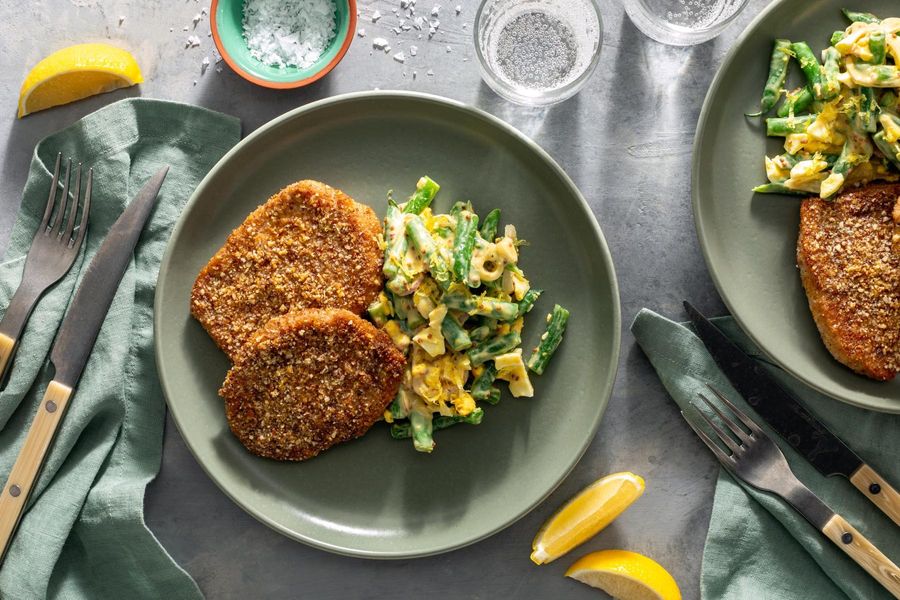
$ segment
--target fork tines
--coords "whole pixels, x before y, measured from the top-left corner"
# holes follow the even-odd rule
[[[727,446],[731,453],[727,453],[704,432],[688,419],[686,419],[691,427],[723,464],[734,464],[736,459],[745,451],[745,446],[752,442],[754,438],[763,439],[769,437],[744,412],[739,409],[722,393],[711,385],[707,384],[709,389],[731,412],[746,428],[746,430],[736,422],[701,392],[697,394],[703,401],[718,417],[727,427],[733,435],[729,434],[706,413],[693,403],[698,413],[714,431],[719,439]]]
[[[77,235],[73,236],[81,191],[82,169],[82,163],[78,163],[76,168],[74,189],[71,202],[69,202],[70,186],[70,176],[72,168],[72,159],[68,158],[64,177],[62,193],[58,208],[56,211],[56,198],[59,182],[62,154],[58,153],[56,159],[55,166],[48,199],[42,221],[38,231],[47,236],[55,236],[58,241],[62,241],[70,248],[80,245],[86,231],[91,199],[93,168],[88,168],[81,218],[78,227]],[[61,226],[66,219],[66,225],[64,231]]]

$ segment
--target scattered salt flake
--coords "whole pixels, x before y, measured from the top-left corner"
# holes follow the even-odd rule
[[[393,9],[392,7],[392,11],[395,15],[398,14],[398,10],[395,6]]]
[[[124,15],[120,15],[118,18],[118,25],[121,26],[124,22],[126,18]]]
[[[390,52],[391,51],[391,47],[392,46],[389,45],[385,46],[384,51],[386,54]]]
[[[364,28],[360,28],[359,30],[358,28],[357,35],[360,37],[365,37],[366,35],[366,31]]]
[[[414,26],[417,30],[421,30],[423,27],[425,23],[425,19],[423,17],[419,16],[414,18],[414,23],[413,21]]]
[[[373,47],[377,49],[381,50],[388,46],[388,41],[384,38],[378,37],[373,39]]]
[[[172,27],[170,27],[169,30],[169,32],[174,32],[174,28]]]
[[[184,31],[189,31],[189,26],[185,26],[181,29]]]
[[[216,67],[215,69],[216,73],[221,73],[223,72],[223,68],[221,67]]]
[[[208,13],[209,8],[204,6],[201,10],[201,14],[205,15],[209,14]]]
[[[202,17],[201,13],[196,13],[192,19],[192,22],[195,29]]]
[[[452,52],[452,49],[450,45],[446,46],[446,52],[448,53]]]
[[[464,57],[463,60],[463,62],[468,62],[469,58],[468,60],[468,57]]]
[[[412,27],[408,24],[405,24],[401,26],[401,28],[403,31],[407,31],[411,30]]]
[[[431,15],[435,17],[437,17],[439,14],[441,7],[440,5],[436,5],[432,7],[431,11]]]
[[[434,71],[431,69],[429,69],[426,73],[427,76],[434,76]]]
[[[467,29],[468,25],[468,23],[464,23],[463,22],[462,27],[464,30]]]
[[[210,60],[209,57],[204,57],[201,63],[201,75],[205,74],[210,64]]]
[[[455,8],[455,12],[458,16],[462,11],[462,7],[461,5],[457,5]]]
[[[415,80],[417,76],[417,72],[415,71],[413,71],[412,74],[412,79]]]
[[[405,63],[406,59],[406,58],[405,54],[401,51],[393,55],[393,60],[400,63]]]
[[[400,35],[401,31],[402,30],[398,27],[396,27],[392,28],[392,30],[396,35]]]
[[[187,39],[185,43],[185,47],[188,48],[198,47],[201,41],[199,37],[195,35],[190,35]]]
[[[411,47],[410,45],[409,51],[411,56],[416,56],[417,54],[417,50],[418,50],[417,46],[413,45]]]
[[[371,18],[371,20],[373,23],[378,21],[382,16],[382,14],[380,11],[376,10],[373,14]]]
[[[193,86],[196,86],[198,82],[197,80],[193,80]]]
[[[400,0],[400,5],[401,9],[405,9],[409,8],[410,4],[409,0]]]

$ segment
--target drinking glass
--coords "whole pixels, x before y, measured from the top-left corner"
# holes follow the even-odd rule
[[[625,10],[636,27],[651,38],[668,45],[683,46],[698,44],[709,40],[719,35],[747,4],[747,0],[624,0]]]
[[[602,21],[596,0],[484,0],[476,13],[474,30],[476,51],[484,80],[500,96],[517,103],[531,105],[548,105],[567,99],[579,91],[587,82],[599,59],[602,36]]]

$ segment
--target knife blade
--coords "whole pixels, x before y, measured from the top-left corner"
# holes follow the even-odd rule
[[[88,266],[60,327],[50,357],[55,369],[54,379],[49,383],[22,447],[5,485],[0,492],[0,563],[5,556],[22,515],[29,496],[72,396],[74,388],[80,379],[104,321],[169,168],[165,166],[148,180],[114,223]]]
[[[825,476],[844,476],[896,524],[900,526],[900,494],[880,475],[817,419],[789,392],[782,387],[764,368],[760,363],[745,353],[686,300],[684,306],[699,337],[715,361],[734,387],[764,420],[801,455]]]

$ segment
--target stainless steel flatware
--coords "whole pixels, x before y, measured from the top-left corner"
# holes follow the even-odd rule
[[[825,476],[839,475],[845,477],[896,524],[900,526],[900,493],[803,407],[797,399],[778,384],[772,376],[755,360],[746,354],[688,302],[683,304],[699,336],[719,367],[725,374],[733,386],[765,421]]]
[[[56,206],[62,155],[57,154],[49,195],[41,222],[36,231],[26,259],[21,283],[14,294],[0,323],[0,385],[3,380],[12,355],[31,312],[44,292],[68,272],[78,254],[87,230],[92,187],[92,169],[88,169],[82,211],[77,233],[74,229],[81,191],[82,166],[79,162],[76,168],[74,188],[71,201],[69,199],[72,158],[68,159],[64,176],[62,193]]]
[[[112,226],[88,267],[58,332],[50,357],[55,369],[54,379],[49,383],[37,413],[6,483],[0,492],[0,562],[6,552],[53,439],[92,350],[101,327],[168,170],[165,166],[149,179]]]
[[[701,393],[700,397],[718,418],[716,420],[695,404],[696,411],[712,429],[726,449],[716,442],[681,411],[687,422],[727,470],[753,487],[773,493],[787,502],[815,527],[865,570],[896,598],[900,599],[900,568],[881,552],[845,519],[826,505],[794,475],[783,453],[761,428],[716,389],[708,387],[728,409],[720,408]]]

